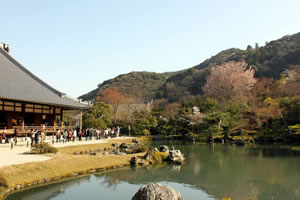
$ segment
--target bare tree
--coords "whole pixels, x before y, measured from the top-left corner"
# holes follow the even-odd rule
[[[120,92],[119,92],[117,88],[106,88],[100,93],[101,97],[96,99],[99,100],[111,105],[112,106],[113,112],[114,122],[116,122],[116,116],[118,109],[118,108],[121,103],[121,102],[124,98],[123,94]]]

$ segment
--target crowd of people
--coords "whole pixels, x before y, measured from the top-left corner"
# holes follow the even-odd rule
[[[15,128],[12,136],[10,137],[9,138],[6,134],[7,128],[5,127],[1,135],[0,136],[0,144],[2,144],[9,143],[9,142],[17,144],[17,138],[18,130],[19,129]]]
[[[88,128],[82,131],[79,128],[75,129],[67,129],[63,131],[59,130],[57,130],[56,135],[56,142],[64,142],[77,141],[75,140],[82,141],[84,137],[86,141],[96,139],[94,140],[99,140],[102,138],[115,137],[119,137],[120,135],[120,127],[115,127],[117,128],[107,128],[103,129],[97,128],[98,129],[92,128]]]
[[[118,137],[120,136],[120,127],[118,126],[115,128],[107,128],[103,129],[97,128],[88,128],[82,131],[78,128],[73,129],[57,130],[55,135],[56,136],[52,137],[52,141],[54,144],[54,141],[58,142],[62,142],[64,143],[73,141],[81,141],[85,139],[86,141],[91,140],[100,140],[101,138]],[[46,139],[46,133],[42,130],[44,129],[31,129],[30,135],[26,136],[24,140],[31,140],[31,145],[36,144],[43,143]],[[6,134],[6,128],[5,128],[0,136],[0,144],[3,143],[12,143],[17,144],[17,139],[18,129],[16,128],[14,129],[14,133],[12,136],[8,137]]]

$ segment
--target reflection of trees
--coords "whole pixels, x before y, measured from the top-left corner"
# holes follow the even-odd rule
[[[240,200],[259,199],[271,199],[272,196],[274,200],[280,199],[291,200],[300,199],[300,181],[299,183],[300,172],[299,168],[300,160],[298,154],[286,147],[258,146],[248,146],[242,147],[236,146],[215,144],[214,146],[210,145],[191,145],[187,146],[181,145],[174,146],[180,149],[186,156],[186,164],[178,168],[171,165],[157,165],[145,167],[131,168],[109,171],[102,174],[95,175],[98,181],[90,183],[99,183],[112,189],[116,189],[117,185],[126,182],[132,184],[145,184],[151,182],[175,182],[187,185],[196,189],[201,190],[218,199],[229,197]],[[37,188],[17,194],[11,196],[8,200],[49,199],[63,193],[65,189],[81,183],[90,181],[89,177],[82,178],[40,188]],[[89,193],[94,191],[83,191]]]
[[[296,157],[297,153],[291,151],[287,148],[261,147],[263,146],[247,146],[243,147],[227,145],[219,145],[217,144],[213,146],[208,145],[176,146],[187,156],[186,164],[181,167],[180,172],[176,170],[172,170],[172,166],[152,166],[144,168],[123,169],[123,170],[108,172],[102,175],[105,179],[117,181],[125,181],[132,184],[144,184],[150,182],[176,182],[190,185],[192,187],[200,189],[217,198],[231,197],[233,199],[270,199],[271,195],[275,199],[300,199],[298,190],[300,186],[299,178],[300,174],[298,167],[300,163],[299,157]]]
[[[112,176],[103,176],[103,178],[104,178],[102,182],[98,184],[103,184],[107,186],[105,187],[116,189],[116,187],[120,182],[121,184],[121,180],[116,178]],[[116,174],[119,174],[119,171],[115,171]],[[97,178],[97,175],[96,176]]]
[[[109,187],[113,186],[113,184],[115,184],[119,183],[123,181],[127,182],[131,184],[145,184],[149,182],[150,179],[152,183],[153,182],[168,181],[172,181],[172,177],[170,177],[166,174],[163,176],[161,176],[161,173],[171,172],[170,171],[179,173],[178,168],[172,168],[172,166],[160,165],[150,165],[152,166],[144,167],[136,167],[138,168],[133,167],[129,169],[122,169],[114,171],[109,171],[105,173],[96,175],[95,176],[103,178],[106,185]]]
[[[34,188],[10,195],[7,199],[8,200],[35,200],[33,199],[46,200],[51,199],[57,196],[62,193],[64,193],[66,189],[74,186],[79,185],[83,182],[88,182],[90,178],[91,177],[82,177],[82,178],[70,180],[55,184]]]

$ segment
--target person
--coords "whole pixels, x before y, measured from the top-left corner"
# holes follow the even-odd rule
[[[44,132],[45,131],[41,131],[41,143],[45,143],[44,142],[46,138],[46,136]]]
[[[89,128],[87,128],[85,132],[86,142],[88,139]]]
[[[115,137],[115,131],[114,126],[111,130],[111,138]]]
[[[32,147],[34,140],[35,132],[32,128],[31,130],[31,145]]]
[[[69,129],[68,134],[68,142],[70,142],[72,137],[72,133],[71,129]]]
[[[41,131],[37,130],[36,131],[34,134],[34,138],[35,144],[38,144],[39,142],[39,138],[40,132]]]
[[[100,128],[96,129],[96,140],[99,140],[100,136],[100,129],[98,129]]]
[[[56,133],[56,141],[57,143],[60,142],[61,134],[60,130],[58,129]]]
[[[4,142],[4,143],[8,143],[6,136],[6,126],[3,131],[0,143],[2,143],[2,139]]]
[[[89,135],[91,141],[93,137],[93,129],[91,127],[89,130]]]
[[[104,137],[107,138],[109,133],[109,131],[107,127],[104,132]]]
[[[101,136],[104,137],[104,133],[105,135],[104,130],[105,129],[101,129],[100,132],[100,138],[98,139],[101,139]]]
[[[19,128],[15,127],[13,136],[15,145],[17,144],[17,141],[18,129]]]
[[[74,129],[73,134],[73,142],[76,141],[77,135],[77,131],[78,130]]]
[[[67,142],[68,138],[68,133],[67,129],[65,129],[64,134],[64,141]]]
[[[64,144],[64,131],[62,129],[60,136],[60,141],[63,141]]]
[[[117,126],[117,137],[121,136],[120,135],[120,128],[121,127]]]
[[[83,132],[79,129],[78,135],[79,137],[79,141],[81,141],[82,133]]]
[[[12,136],[10,139],[11,149],[13,149],[14,139]]]

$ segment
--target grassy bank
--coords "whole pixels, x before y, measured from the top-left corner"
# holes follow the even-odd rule
[[[79,176],[84,174],[97,172],[129,165],[129,162],[132,157],[137,155],[139,156],[145,153],[125,155],[101,155],[97,156],[87,155],[71,155],[75,152],[84,151],[91,151],[111,147],[111,143],[116,143],[129,142],[130,140],[114,140],[107,143],[75,146],[64,147],[58,149],[59,153],[57,154],[47,154],[53,157],[52,159],[45,161],[28,163],[17,165],[7,166],[0,168],[0,173],[6,179],[8,188],[0,187],[0,199],[3,199],[7,193],[42,184],[54,182],[63,180],[67,178]]]

